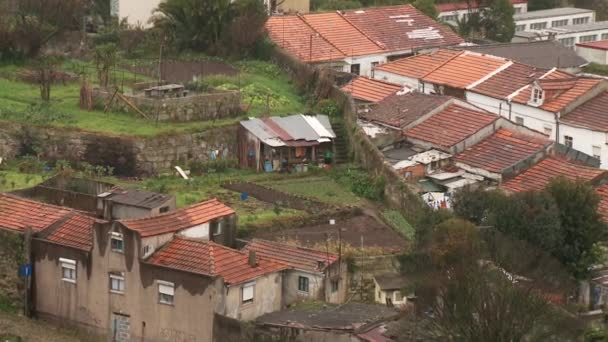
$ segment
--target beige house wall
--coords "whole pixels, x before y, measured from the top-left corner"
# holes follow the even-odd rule
[[[245,321],[252,320],[264,314],[283,309],[283,293],[282,289],[283,277],[283,273],[273,273],[257,278],[250,282],[232,285],[225,289],[226,295],[225,309],[222,314],[229,317]],[[242,303],[242,289],[244,284],[255,283],[253,303]]]

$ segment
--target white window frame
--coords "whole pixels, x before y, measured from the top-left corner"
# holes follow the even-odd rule
[[[589,17],[577,17],[579,18],[574,18],[572,19],[573,25],[578,25],[585,24],[589,22]]]
[[[532,97],[531,102],[536,105],[538,105],[542,104],[543,99],[544,95],[544,91],[542,89],[535,87],[533,87],[532,92]]]
[[[243,284],[241,288],[241,303],[244,304],[254,303],[255,293],[255,282],[251,282],[249,283]]]
[[[157,280],[159,299],[159,303],[161,304],[173,306],[175,298],[175,283],[159,280]]]
[[[568,147],[573,148],[573,138],[572,136],[564,135],[564,145]]]
[[[601,146],[593,145],[592,145],[592,155],[594,158],[601,159]],[[596,150],[597,149],[598,154],[595,154]]]
[[[575,38],[573,37],[569,37],[567,38],[563,38],[559,39],[559,42],[566,47],[574,47],[575,43]]]
[[[568,19],[563,19],[559,20],[555,20],[551,22],[551,27],[556,27],[567,26],[568,24]]]
[[[126,284],[125,280],[124,273],[118,274],[112,274],[112,272],[109,276],[110,284],[109,283],[110,291],[111,293],[122,294],[124,294],[126,288]],[[113,285],[113,280],[115,280],[119,282],[117,284],[121,284],[122,282],[122,289],[120,288],[121,286],[119,285],[118,289],[114,289],[112,285]]]
[[[77,264],[75,260],[64,258],[59,258],[59,260],[61,264],[61,273],[62,281],[70,283],[76,283],[77,277],[77,271],[76,266]],[[65,270],[69,270],[68,273],[71,277],[65,277],[66,273]]]
[[[124,237],[122,233],[118,232],[111,232],[110,235],[110,246],[112,251],[117,252],[124,253]],[[114,248],[113,243],[113,241],[120,241],[121,243],[121,249]]]
[[[579,42],[581,43],[592,42],[597,41],[597,34],[593,34],[589,35],[581,36],[579,38]]]
[[[211,225],[211,232],[212,236],[217,236],[222,234],[223,228],[223,220],[219,219],[221,220],[218,220]]]
[[[519,24],[521,25],[516,25],[515,30],[516,32],[520,32],[525,31],[526,27],[526,25],[524,24]]]
[[[153,253],[154,251],[154,246],[152,245],[147,245],[142,248],[142,254],[144,258]]]
[[[542,30],[547,28],[547,22],[538,22],[536,23],[531,23],[530,26],[530,30]]]

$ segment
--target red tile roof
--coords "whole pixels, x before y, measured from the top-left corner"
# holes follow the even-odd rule
[[[65,216],[72,210],[60,207],[42,203],[22,198],[7,194],[0,194],[0,229],[6,229],[19,232],[23,232],[29,225],[35,232],[45,229]]]
[[[188,207],[179,209],[163,214],[157,216],[138,219],[119,220],[126,228],[136,231],[143,237],[151,236],[179,231],[188,228],[209,222],[218,218],[234,214],[234,210],[215,199],[211,199]]]
[[[465,52],[448,61],[444,64],[422,77],[422,80],[428,83],[450,86],[451,87],[464,89],[486,77],[500,68],[506,65],[509,61],[499,57],[477,54],[478,53]]]
[[[571,180],[582,180],[588,182],[592,182],[605,174],[605,171],[600,169],[583,165],[557,157],[550,157],[543,160],[514,178],[504,183],[503,188],[510,191],[515,192],[537,190],[541,190],[545,188],[553,178],[560,177],[564,177]]]
[[[408,4],[395,6],[373,7],[356,10],[349,10],[345,11],[344,17],[373,40],[386,47],[387,51],[408,51],[414,49],[455,45],[465,42],[447,26],[437,22]]]
[[[344,59],[346,55],[317,33],[305,22],[298,16],[271,16],[266,23],[266,29],[272,41],[276,44],[284,49],[295,57],[305,62],[313,62],[339,60]]]
[[[49,228],[48,234],[42,237],[46,240],[51,241],[61,245],[88,251],[92,250],[93,240],[93,229],[96,222],[104,222],[79,213],[72,213],[62,222],[56,227]]]
[[[469,9],[469,3],[465,2],[457,2],[455,3],[450,3],[436,4],[436,8],[438,12],[450,12],[460,10],[465,10]],[[470,9],[476,9],[480,7],[480,1],[470,1]],[[527,3],[527,0],[511,0],[511,4],[518,4]]]
[[[331,12],[327,13],[319,13],[300,16],[305,22],[323,37],[347,56],[355,56],[382,53],[384,48],[369,38],[357,28],[347,21],[337,12]]]
[[[371,102],[378,102],[402,89],[403,87],[393,84],[377,80],[366,78],[368,77],[357,77],[341,88],[345,92],[350,93],[353,98]]]
[[[606,112],[608,108],[608,92],[604,92],[599,95],[589,100],[583,104],[577,107],[572,111],[564,116],[561,117],[560,121],[566,124],[582,127],[597,131],[608,132],[608,116]]]
[[[498,120],[498,116],[479,109],[475,110],[463,107],[459,105],[453,104],[414,127],[404,132],[404,135],[408,137],[421,140],[447,148],[449,148]]]
[[[248,253],[242,252],[208,241],[187,239],[176,237],[144,262],[148,263],[212,277],[221,276],[227,284],[236,284],[249,281],[261,276],[287,269],[287,265],[261,257],[257,256],[257,266],[253,267],[249,265],[249,258]]]
[[[540,69],[520,63],[515,62],[510,66],[492,76],[472,89],[474,92],[496,98],[505,99],[523,87],[529,84],[547,72],[549,70]]]
[[[539,86],[545,90],[545,96],[543,104],[540,108],[551,112],[559,112],[576,100],[581,96],[599,84],[602,80],[600,79],[576,77],[568,73],[557,70],[553,70],[536,81]],[[530,84],[514,95],[513,101],[522,104],[527,104],[530,99],[533,85]]]
[[[393,51],[400,51],[407,52],[413,49],[436,47],[460,44],[464,41],[447,27],[422,14],[410,5],[401,5],[340,12],[314,13],[304,15],[276,16],[270,17],[266,24],[266,29],[273,42],[302,61],[309,62],[317,62],[343,59],[349,56],[355,56],[386,53]]]
[[[457,51],[445,49],[440,49],[436,51],[428,53],[421,54],[414,56],[379,65],[374,69],[384,71],[403,76],[417,79],[422,77],[445,63],[451,59],[463,53],[462,51]]]
[[[513,166],[519,162],[545,149],[551,142],[547,139],[517,132],[502,128],[497,131],[492,135],[455,156],[454,161],[474,167],[479,168],[495,173],[501,173],[506,169]]]
[[[608,184],[600,186],[596,190],[597,194],[599,195],[600,199],[598,206],[598,211],[601,216],[605,222],[608,222]]]
[[[602,41],[597,41],[585,43],[577,43],[576,46],[581,47],[590,48],[600,50],[608,50],[608,40],[600,40]]]
[[[338,255],[321,251],[264,240],[254,239],[247,244],[243,250],[248,251],[255,251],[258,256],[281,263],[298,270],[314,272],[323,272],[325,267],[332,264],[338,260]],[[319,267],[321,263],[324,267]]]

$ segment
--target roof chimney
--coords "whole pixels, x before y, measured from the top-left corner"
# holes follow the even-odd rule
[[[256,253],[255,251],[249,250],[248,262],[251,267],[255,267],[257,266],[257,262]]]

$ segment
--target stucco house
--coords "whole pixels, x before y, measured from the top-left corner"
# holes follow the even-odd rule
[[[373,67],[395,58],[411,55],[420,50],[462,44],[464,40],[447,27],[426,16],[409,4],[396,6],[374,7],[361,9],[299,15],[272,16],[265,25],[270,38],[275,44],[300,61],[358,75],[370,76]]]
[[[308,300],[313,299],[333,303],[341,303],[345,301],[348,291],[348,282],[347,265],[336,254],[270,241],[258,239],[254,239],[245,245],[243,250],[267,259],[289,266],[284,275],[283,290],[284,304],[288,305],[300,300]]]
[[[384,304],[390,306],[401,306],[407,304],[408,299],[412,300],[416,297],[413,292],[407,288],[410,284],[406,277],[399,275],[386,274],[382,275],[377,275],[373,278],[375,289],[374,293],[375,295],[374,299],[376,303]]]

